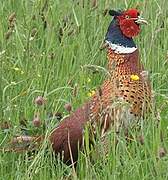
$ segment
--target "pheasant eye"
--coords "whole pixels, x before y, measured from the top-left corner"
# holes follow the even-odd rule
[[[126,15],[125,18],[128,19],[131,17],[128,15]]]

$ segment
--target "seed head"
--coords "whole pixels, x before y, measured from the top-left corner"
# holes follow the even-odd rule
[[[12,34],[13,30],[9,29],[5,34],[5,39],[8,40]]]
[[[8,18],[8,20],[11,24],[11,22],[15,21],[16,17],[16,13],[14,12],[11,14],[10,15]]]
[[[140,135],[138,139],[141,145],[145,144],[144,143],[144,136],[142,135]]]
[[[73,96],[76,97],[78,93],[78,86],[79,85],[75,84],[72,92]]]
[[[37,28],[33,28],[31,32],[31,37],[34,37],[37,33]]]
[[[64,105],[64,108],[69,112],[71,112],[72,108],[72,105],[69,103],[68,103]]]
[[[10,129],[11,128],[11,124],[7,121],[4,121],[4,122],[0,124],[0,129],[5,130],[6,129]]]
[[[165,148],[164,147],[160,147],[158,151],[158,157],[160,158],[164,157],[167,153]]]
[[[35,101],[35,105],[36,104],[40,106],[42,106],[45,102],[46,100],[43,98],[45,97],[39,96],[35,99],[34,103]]]
[[[34,127],[40,127],[41,125],[41,121],[39,117],[37,116],[33,119],[33,123]]]

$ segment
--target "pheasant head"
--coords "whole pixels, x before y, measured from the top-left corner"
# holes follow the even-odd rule
[[[133,9],[129,9],[129,10],[121,12],[119,12],[112,10],[109,11],[109,14],[115,18],[122,32],[126,37],[131,38],[138,35],[140,31],[140,25],[143,24],[147,24],[147,21],[143,18],[141,17],[139,12],[137,11],[139,10]]]
[[[140,33],[140,28],[141,24],[147,24],[147,21],[141,17],[140,18],[140,13],[135,9],[131,9],[124,11],[120,11],[110,10],[109,13],[113,17],[112,21],[109,26],[105,39],[106,43],[108,43],[115,52],[122,53],[131,53],[135,51],[136,50],[136,46],[132,38],[136,36]]]

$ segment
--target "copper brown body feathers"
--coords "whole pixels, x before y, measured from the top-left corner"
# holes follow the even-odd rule
[[[149,81],[149,79],[142,76],[142,72],[144,71],[144,68],[139,58],[139,51],[137,50],[132,53],[128,54],[116,54],[111,50],[109,48],[108,54],[109,64],[109,70],[113,73],[112,71],[114,71],[113,78],[117,80],[115,81],[118,82],[118,87],[117,91],[119,91],[119,96],[122,97],[127,102],[131,104],[131,109],[130,113],[134,115],[134,116],[143,117],[146,112],[148,111],[149,105],[151,102],[151,89]],[[115,64],[116,62],[115,69],[113,70],[111,69],[110,68],[114,62]],[[135,80],[131,78],[133,76],[131,75],[136,75],[139,79]]]
[[[96,134],[97,128],[99,133],[103,138],[106,132],[113,129],[115,132],[119,132],[121,128],[125,129],[135,126],[139,120],[144,118],[145,114],[149,111],[151,100],[151,90],[149,80],[141,75],[144,69],[139,59],[139,52],[132,38],[133,37],[138,35],[140,31],[140,24],[145,24],[148,22],[139,16],[139,12],[135,9],[131,9],[126,11],[116,11],[114,10],[110,11],[110,15],[114,16],[110,24],[105,37],[105,41],[107,45],[108,70],[110,75],[106,79],[101,87],[88,103],[78,109],[71,115],[60,123],[60,125],[51,133],[50,139],[54,150],[56,154],[64,152],[64,162],[73,162],[77,160],[78,150],[82,145],[84,129],[88,122],[91,124],[91,136]]]
[[[108,68],[111,75],[104,83],[101,88],[102,93],[100,97],[99,92],[93,97],[91,104],[92,104],[90,108],[91,110],[90,118],[92,118],[92,121],[95,127],[97,126],[97,122],[102,127],[101,131],[102,134],[108,130],[111,125],[113,125],[116,132],[118,132],[120,127],[124,127],[127,128],[135,124],[140,118],[144,118],[145,114],[149,111],[151,104],[151,89],[150,85],[149,80],[145,78],[141,75],[144,69],[139,59],[139,54],[138,50],[130,54],[117,54],[112,50],[108,48]],[[132,75],[139,77],[137,80],[131,79]]]
[[[52,144],[53,149],[57,155],[59,152],[62,156],[63,154],[63,161],[67,163],[68,164],[76,161],[77,160],[78,152],[82,144],[84,129],[84,127],[89,118],[89,111],[90,111],[89,107],[89,103],[86,103],[85,105],[79,108],[72,114],[68,117],[63,120],[59,125],[59,126],[54,129],[50,137],[50,140]]]
[[[108,51],[108,68],[111,76],[104,82],[100,90],[97,91],[96,95],[94,95],[90,101],[82,107],[78,109],[70,116],[62,121],[58,127],[53,131],[50,138],[53,148],[56,153],[64,153],[64,162],[72,161],[77,161],[78,149],[81,147],[83,139],[84,128],[87,122],[91,122],[92,126],[92,131],[100,125],[100,134],[104,135],[107,130],[114,127],[114,131],[119,132],[119,129],[123,127],[126,128],[132,124],[136,124],[139,119],[144,117],[144,115],[148,110],[150,106],[151,98],[151,90],[150,85],[148,80],[144,79],[141,75],[141,73],[144,69],[142,65],[139,60],[139,55],[138,50],[131,54],[118,54],[114,53],[110,48]],[[137,80],[132,80],[131,77],[132,74],[136,75],[140,78]]]

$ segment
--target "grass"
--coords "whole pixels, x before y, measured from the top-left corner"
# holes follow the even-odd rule
[[[127,8],[138,6],[143,13],[143,16],[149,21],[149,25],[142,27],[142,32],[136,41],[141,53],[141,58],[145,66],[149,71],[154,93],[154,100],[156,105],[155,116],[154,113],[149,117],[145,123],[141,132],[144,138],[144,143],[142,146],[137,140],[127,145],[122,136],[116,150],[114,150],[113,141],[111,141],[111,150],[107,157],[101,153],[97,155],[93,153],[93,161],[88,157],[87,153],[81,153],[76,173],[72,169],[53,157],[51,151],[46,151],[45,146],[35,155],[30,157],[26,154],[0,153],[0,179],[168,179],[168,157],[166,153],[164,157],[158,158],[158,152],[163,147],[168,150],[168,88],[168,42],[167,38],[168,30],[168,0],[140,0],[142,1],[128,0],[122,1],[110,0],[98,1],[97,7],[94,7],[92,1],[85,0],[82,6],[82,0],[77,1],[67,0],[63,1],[59,0],[52,0],[48,1],[42,0],[35,1],[17,0],[6,0],[0,2],[0,46],[1,80],[0,84],[1,126],[6,121],[11,124],[12,128],[0,131],[0,143],[1,147],[5,145],[12,136],[22,133],[20,121],[26,119],[27,126],[25,131],[29,134],[37,134],[45,133],[46,129],[33,127],[32,120],[37,112],[40,114],[40,118],[44,124],[49,123],[48,118],[48,113],[60,111],[65,115],[68,113],[64,110],[64,104],[70,102],[75,109],[88,99],[87,95],[89,91],[93,90],[100,85],[105,77],[104,71],[95,71],[95,68],[85,68],[90,65],[102,67],[106,67],[106,52],[99,49],[111,18],[110,16],[104,16],[105,9]],[[37,96],[44,96],[47,100],[45,106],[39,107],[32,103]],[[141,135],[139,132],[133,132],[133,137]],[[16,21],[11,15],[15,12],[16,16]],[[158,119],[160,120],[158,127],[157,125]]]

